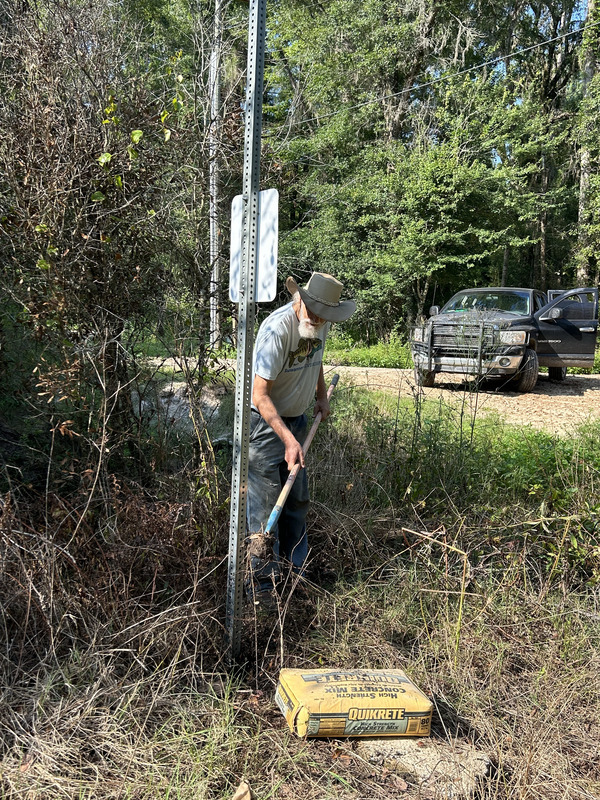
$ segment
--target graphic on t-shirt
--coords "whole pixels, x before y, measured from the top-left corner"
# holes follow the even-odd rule
[[[314,355],[322,349],[323,343],[321,339],[310,339],[300,338],[297,349],[289,354],[288,361],[288,368],[291,368],[296,362],[301,363],[308,359],[312,359]]]

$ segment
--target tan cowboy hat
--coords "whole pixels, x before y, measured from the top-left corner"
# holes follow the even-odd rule
[[[333,322],[345,321],[356,311],[356,304],[354,300],[340,301],[343,284],[330,274],[315,272],[311,276],[305,288],[299,287],[295,279],[290,276],[286,281],[286,287],[291,294],[299,293],[307,308],[314,314],[322,319]]]

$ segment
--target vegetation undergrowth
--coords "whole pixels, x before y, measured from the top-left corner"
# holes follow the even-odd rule
[[[209,482],[193,461],[180,460],[170,474],[157,473],[152,490],[114,473],[96,494],[85,481],[70,493],[37,492],[14,482],[3,498],[1,560],[3,718],[0,727],[2,797],[53,798],[227,798],[245,778],[259,799],[396,797],[400,788],[386,771],[365,759],[352,742],[296,740],[273,703],[273,691],[281,666],[403,668],[428,693],[435,705],[434,737],[485,751],[493,767],[478,791],[481,798],[561,798],[598,795],[600,777],[593,756],[600,742],[597,718],[600,591],[598,424],[561,439],[479,415],[475,395],[463,394],[451,405],[339,387],[331,420],[320,428],[309,458],[313,500],[310,522],[311,554],[305,594],[286,586],[273,616],[258,616],[245,605],[242,664],[232,671],[223,656],[229,465],[218,456]],[[427,797],[408,777],[403,797]]]
[[[376,368],[387,368],[410,369],[414,366],[410,349],[410,344],[403,338],[393,333],[374,344],[368,345],[360,341],[355,341],[349,335],[334,331],[327,342],[327,359],[329,364],[344,366],[358,366]],[[600,347],[595,352],[594,364],[592,370],[575,368],[570,368],[569,372],[576,374],[600,373]],[[542,367],[543,372],[547,371]]]
[[[394,333],[375,344],[369,345],[353,341],[351,337],[335,331],[327,341],[327,359],[329,364],[340,365],[391,368],[412,368],[413,364],[409,344]]]
[[[600,372],[600,347],[598,347],[595,352],[594,357],[594,362],[593,367],[591,370],[592,373],[596,374]],[[588,370],[585,370],[576,368],[572,368],[570,371],[574,374],[584,374],[588,372]]]

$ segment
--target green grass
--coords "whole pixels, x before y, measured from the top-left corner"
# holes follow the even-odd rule
[[[470,537],[475,534],[478,557],[483,558],[505,541],[518,542],[535,553],[540,569],[552,566],[562,540],[560,555],[581,580],[600,580],[597,540],[599,529],[597,517],[600,507],[597,484],[600,473],[600,456],[594,440],[600,435],[600,423],[588,425],[574,438],[555,437],[546,433],[507,424],[495,415],[478,416],[469,396],[451,407],[440,401],[419,402],[357,390],[338,394],[330,435],[344,438],[344,459],[337,464],[335,450],[316,466],[318,470],[328,469],[327,493],[343,496],[346,513],[367,508],[380,516],[386,508],[389,514],[419,517],[449,526],[460,524],[465,546],[471,547]],[[570,518],[568,536],[562,542],[565,519]],[[315,482],[315,491],[320,494],[320,483]]]
[[[354,342],[348,337],[334,333],[327,341],[326,350],[326,359],[331,365],[359,366],[377,368],[389,368],[412,369],[413,365],[409,344],[398,336],[393,334],[387,339],[381,341],[374,345],[368,346],[360,342]],[[600,345],[595,353],[594,364],[592,370],[573,368],[568,371],[573,374],[600,374]],[[543,373],[547,370],[542,368]]]
[[[353,342],[349,338],[333,334],[327,341],[326,348],[326,358],[329,364],[340,365],[393,368],[412,368],[412,358],[410,354],[410,346],[395,335],[391,335],[388,340],[369,346]]]

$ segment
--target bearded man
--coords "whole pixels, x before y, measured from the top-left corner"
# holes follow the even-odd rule
[[[301,576],[308,554],[308,545],[305,522],[309,504],[308,482],[305,468],[298,474],[276,526],[272,530],[273,542],[261,542],[260,535],[292,468],[298,462],[304,467],[303,443],[307,432],[306,408],[316,398],[313,414],[320,413],[325,420],[330,412],[322,365],[324,345],[331,323],[348,319],[357,307],[353,300],[340,301],[343,285],[331,275],[317,272],[312,274],[306,286],[301,289],[291,276],[285,282],[293,300],[268,316],[259,329],[254,350],[248,481],[248,518],[251,579],[249,587],[257,602],[270,595],[281,581],[286,567]]]

